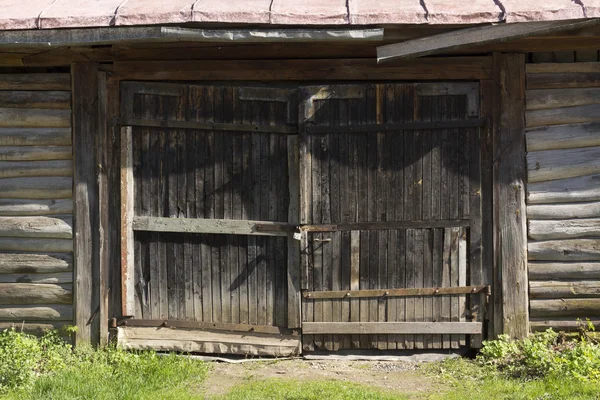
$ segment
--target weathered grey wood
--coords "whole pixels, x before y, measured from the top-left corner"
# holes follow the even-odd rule
[[[93,318],[99,306],[99,270],[98,237],[99,219],[98,215],[97,156],[96,144],[98,135],[98,63],[76,63],[71,66],[73,110],[73,126],[74,194],[74,244],[74,323],[78,328],[75,334],[75,345],[90,343],[95,346],[99,340],[98,318]]]
[[[54,305],[29,305],[9,307],[5,306],[0,307],[0,321],[13,321],[17,322],[26,321],[38,321],[61,320],[69,321],[73,319],[73,309],[72,305],[63,305],[58,304]]]
[[[561,281],[554,280],[550,281],[529,281],[529,294],[531,299],[552,299],[577,298],[600,297],[600,281],[589,280],[581,281]]]
[[[600,262],[575,262],[571,263],[565,262],[529,262],[529,278],[535,280],[581,279],[593,279],[600,280]]]
[[[499,86],[499,109],[497,134],[494,155],[500,157],[494,165],[494,206],[497,217],[495,230],[495,253],[501,270],[502,284],[502,300],[503,332],[513,338],[526,337],[528,333],[527,256],[527,240],[525,206],[525,183],[527,179],[525,161],[525,150],[524,107],[525,61],[523,55],[511,54],[494,54],[494,77]]]
[[[532,331],[545,331],[550,328],[554,329],[556,331],[577,331],[583,323],[584,327],[587,321],[580,321],[574,317],[568,318],[562,318],[542,319],[538,318],[530,320],[530,326]],[[589,321],[596,327],[600,326],[600,319],[594,318]]]
[[[275,236],[288,237],[288,229],[284,230],[276,230],[279,228],[289,227],[289,223],[282,223],[261,221],[214,219],[175,218],[153,217],[134,217],[132,223],[133,230],[138,231],[171,232],[194,233],[229,234],[271,236]],[[256,230],[257,223],[264,228],[273,227],[273,230]]]
[[[240,333],[231,333],[181,329],[134,327],[119,327],[117,335],[117,345],[123,349],[134,350],[152,349],[158,351],[170,351],[230,354],[236,354],[250,356],[263,356],[278,357],[297,356],[300,352],[300,337],[276,335]]]
[[[51,330],[60,330],[65,326],[72,325],[72,321],[56,321],[52,322],[48,321],[44,321],[29,323],[23,323],[23,321],[18,322],[0,322],[0,330],[10,329],[14,328],[16,331],[41,336]]]
[[[72,271],[73,259],[72,254],[59,254],[13,253],[0,253],[0,273],[5,274],[24,274],[47,273],[53,273],[68,272]]]
[[[232,323],[214,322],[190,321],[154,319],[125,319],[118,322],[118,326],[129,327],[156,327],[182,329],[194,329],[212,331],[246,332],[248,333],[286,335],[290,335],[299,332],[296,330],[277,326],[263,325],[256,325]]]
[[[72,285],[68,284],[48,284],[26,283],[0,283],[0,304],[5,305],[22,304],[26,305],[35,304],[71,304],[73,299],[72,292]]]
[[[22,216],[45,215],[71,214],[73,209],[72,200],[68,199],[48,200],[26,199],[0,199],[0,216]]]
[[[380,297],[384,298],[418,296],[439,296],[461,294],[473,294],[482,292],[487,290],[487,286],[467,286],[464,285],[455,287],[434,287],[422,288],[380,289],[364,289],[360,290],[356,289],[346,290],[341,291],[337,290],[317,291],[309,291],[303,292],[303,297],[309,299],[355,298]]]
[[[318,28],[296,29],[207,29],[185,28],[173,26],[145,26],[125,27],[121,26],[102,28],[54,29],[10,31],[3,31],[0,37],[0,46],[42,47],[41,48],[72,46],[84,46],[118,44],[175,42],[185,41],[190,42],[242,43],[265,42],[298,42],[377,41],[383,40],[383,28],[357,29],[330,29]]]
[[[70,109],[70,103],[71,95],[69,91],[0,91],[0,107],[15,108],[26,108],[49,109]]]
[[[70,160],[72,157],[72,148],[69,146],[46,146],[42,147],[28,146],[18,146],[20,147],[12,146],[0,147],[0,160],[5,161],[24,161],[47,160]]]
[[[600,239],[568,239],[566,240],[534,241],[529,241],[528,248],[529,259],[536,261],[589,261],[600,260]]]
[[[600,112],[600,103],[577,106],[539,110],[526,111],[526,117],[527,127],[533,127],[549,125],[556,125],[580,123],[592,122],[597,121],[597,116]]]
[[[134,316],[135,312],[134,249],[133,250],[134,242],[133,225],[134,217],[134,188],[133,165],[133,150],[132,127],[128,126],[121,128],[120,132],[121,138],[120,142],[121,148],[121,183],[120,187],[121,195],[121,271],[122,297],[122,312],[123,316]]]
[[[235,132],[259,132],[268,133],[297,134],[297,126],[286,126],[242,124],[224,123],[190,121],[141,119],[129,118],[118,118],[113,121],[114,124],[147,127],[180,128],[181,129],[230,131]]]
[[[600,237],[600,218],[594,218],[590,219],[560,220],[529,220],[528,234],[530,238],[536,240],[569,239],[587,237]]]
[[[527,216],[531,219],[543,219],[554,220],[580,218],[589,218],[600,217],[600,202],[581,202],[579,203],[568,203],[546,204],[535,204],[527,206]]]
[[[593,26],[599,24],[598,20],[576,21],[549,21],[514,24],[497,24],[461,29],[430,36],[405,41],[400,43],[381,46],[377,47],[377,62],[385,62],[394,60],[412,58],[458,50],[471,47],[484,45],[522,38],[542,35]]]
[[[301,305],[300,292],[301,288],[300,277],[300,242],[293,237],[293,233],[288,233],[287,240],[287,286],[288,294],[287,299],[288,303],[287,312],[288,328],[299,328],[301,325]],[[291,136],[287,138],[287,154],[289,195],[288,214],[288,223],[294,225],[299,225],[299,207],[300,197],[299,192],[300,188],[299,175],[299,145],[297,136]],[[289,102],[289,94],[285,99]]]
[[[71,128],[0,128],[0,145],[5,146],[71,146]]]
[[[527,188],[528,196],[528,204],[554,203],[577,202],[588,202],[600,200],[600,174],[550,181],[535,183],[529,183]]]
[[[600,173],[600,147],[587,147],[589,148],[567,149],[528,152],[527,157],[528,178],[531,183],[544,181],[571,178],[595,174]]]
[[[563,299],[541,300],[531,300],[530,303],[531,317],[568,317],[575,318],[579,317],[584,318],[600,317],[600,298],[596,298],[594,299]]]
[[[60,272],[58,273],[38,273],[16,274],[6,274],[0,273],[0,283],[50,283],[54,284],[67,283],[73,283],[73,276],[72,272]]]
[[[51,217],[38,216],[34,217],[0,217],[0,237],[46,238],[62,238],[67,239],[72,238],[73,217],[69,216]]]
[[[39,91],[54,90],[71,90],[71,78],[69,73],[26,73],[24,74],[0,74],[0,90],[35,90]]]
[[[99,205],[98,246],[99,262],[98,269],[100,300],[98,316],[99,322],[99,345],[104,346],[108,345],[109,328],[108,330],[109,310],[110,266],[110,227],[109,216],[110,210],[109,179],[109,170],[115,169],[116,165],[109,165],[110,144],[112,131],[115,127],[108,127],[108,102],[106,72],[100,71],[98,75],[98,128],[97,149],[98,171],[98,201]]]
[[[528,63],[526,66],[526,70],[527,74],[548,73],[585,73],[600,72],[600,65],[596,62],[587,62],[565,63],[558,63],[550,62],[548,63]]]
[[[2,237],[0,240],[0,251],[31,252],[73,252],[73,241],[69,239],[51,239],[47,238],[41,239],[37,238],[33,239],[14,238]]]
[[[34,199],[62,199],[71,198],[72,194],[73,179],[70,177],[27,177],[25,178],[0,178],[0,192],[3,198],[12,198],[21,199],[25,198]]]
[[[67,128],[71,126],[71,114],[70,110],[54,109],[40,109],[0,108],[0,127],[41,128]]]
[[[51,176],[72,176],[73,172],[71,160],[59,160],[57,161],[0,161],[0,178],[20,177]]]
[[[600,123],[596,122],[590,123],[548,126],[540,129],[531,130],[526,133],[527,147],[527,151],[536,151],[587,147],[596,146],[600,146]],[[598,96],[600,99],[600,89],[599,90]]]
[[[600,103],[600,88],[573,88],[569,89],[548,89],[528,90],[526,94],[526,110],[532,110],[553,109],[563,107],[571,107],[591,104]]]
[[[527,83],[527,87],[529,90],[536,89],[554,89],[577,88],[583,88],[600,87],[600,72],[588,72],[586,73],[578,72],[572,73],[550,73],[528,74]]]
[[[409,229],[423,229],[457,227],[468,227],[470,223],[468,219],[449,219],[447,220],[432,220],[428,221],[420,220],[381,222],[365,222],[349,223],[329,224],[307,225],[302,225],[300,229],[305,232],[320,232],[343,231],[360,230],[364,231],[369,230]]]
[[[482,323],[470,322],[303,322],[303,334],[439,334],[443,333],[448,334],[482,334]]]

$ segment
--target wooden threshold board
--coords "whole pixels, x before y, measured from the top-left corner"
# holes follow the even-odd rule
[[[483,324],[475,322],[305,322],[301,325],[303,334],[482,334],[483,330]]]

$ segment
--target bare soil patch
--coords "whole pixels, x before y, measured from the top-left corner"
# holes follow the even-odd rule
[[[419,363],[405,362],[381,361],[306,360],[296,359],[294,360],[270,360],[237,364],[221,363],[213,363],[208,378],[204,384],[204,392],[207,398],[227,393],[234,386],[252,381],[276,378],[302,380],[334,380],[349,381],[387,390],[416,395],[425,392],[430,393],[439,391],[443,389],[438,382],[424,374],[420,369]]]

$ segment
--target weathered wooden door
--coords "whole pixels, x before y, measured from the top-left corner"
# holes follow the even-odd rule
[[[300,208],[302,263],[302,317],[303,345],[305,350],[455,348],[467,344],[468,334],[481,338],[482,326],[481,297],[466,294],[483,292],[481,253],[480,127],[486,122],[479,118],[479,85],[475,83],[347,85],[306,87],[301,92],[300,178],[301,186]]]
[[[297,213],[297,190],[290,194],[288,163],[293,161],[296,153],[297,107],[293,100],[296,90],[225,85],[124,82],[121,88],[122,162],[122,223],[123,315],[127,317],[120,338],[132,348],[137,342],[156,348],[166,343],[164,350],[176,350],[254,355],[292,355],[299,351],[299,338],[289,328],[299,328],[299,301],[288,299],[288,285],[297,285],[290,293],[298,293],[297,280],[287,274],[288,230],[279,228],[295,221]],[[293,155],[288,159],[288,147]]]

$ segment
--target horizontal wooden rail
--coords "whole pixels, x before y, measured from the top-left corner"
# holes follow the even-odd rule
[[[287,237],[288,233],[279,226],[290,226],[286,223],[258,221],[219,219],[172,218],[158,217],[133,217],[133,231],[171,232],[186,233],[232,234],[239,235],[283,236]],[[266,227],[271,226],[273,229],[260,230],[256,229],[257,224]]]
[[[304,322],[302,325],[302,333],[305,334],[482,334],[483,324],[474,322]]]
[[[470,220],[466,219],[458,220],[440,220],[418,221],[401,221],[379,222],[366,222],[352,223],[330,224],[303,225],[299,227],[301,231],[310,232],[352,231],[353,230],[378,230],[401,229],[418,229],[441,228],[466,227],[470,227]],[[263,229],[260,225],[257,229]]]
[[[281,134],[298,134],[298,126],[277,126],[246,124],[220,123],[186,121],[164,120],[151,120],[123,118],[114,118],[113,125],[150,127],[167,128],[199,130],[222,131],[245,132],[278,133]]]
[[[421,296],[453,295],[478,293],[485,292],[489,295],[490,286],[463,286],[461,287],[418,288],[384,289],[360,290],[334,291],[307,291],[303,292],[303,297],[309,299],[325,299],[348,298],[381,297],[398,297]]]
[[[189,329],[210,330],[237,332],[247,332],[268,334],[291,335],[295,332],[290,329],[274,326],[258,325],[242,324],[226,323],[210,322],[188,321],[166,320],[159,319],[155,320],[137,319],[125,319],[118,322],[118,326],[139,327],[152,327],[175,328]]]
[[[446,121],[433,121],[413,122],[382,124],[373,124],[346,126],[313,126],[309,125],[304,128],[307,133],[317,134],[338,133],[367,133],[388,132],[410,130],[425,130],[448,129],[471,128],[486,126],[487,119],[468,119],[470,120]]]

